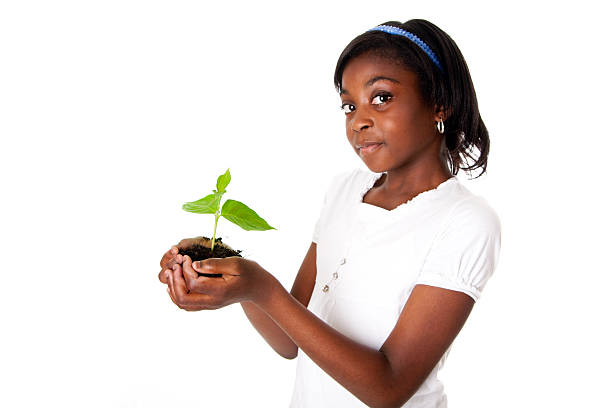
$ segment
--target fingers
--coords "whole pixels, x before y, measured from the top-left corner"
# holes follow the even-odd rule
[[[168,286],[167,291],[172,301],[175,305],[181,309],[188,311],[196,311],[203,310],[203,308],[192,307],[180,304],[180,302],[174,297],[173,292]]]
[[[175,298],[171,289],[170,284],[167,288],[167,291],[172,301],[176,306],[180,307],[177,300]]]
[[[171,249],[167,251],[166,251],[162,257],[160,261],[160,265],[163,269],[169,261],[174,258],[175,254],[171,251],[173,250]]]
[[[172,301],[176,306],[180,308],[181,307],[178,301],[174,292],[174,290],[172,282],[172,271],[168,270],[167,271],[167,277],[166,279],[168,283],[167,291]]]
[[[172,300],[179,308],[190,311],[215,309],[222,306],[217,304],[212,297],[206,294],[192,292],[188,290],[184,277],[184,272],[180,265],[175,265],[172,271],[169,275],[169,294]]]
[[[190,258],[186,255],[183,260],[182,266],[183,270],[183,274],[186,284],[187,290],[189,291],[193,290],[196,285],[196,282],[198,278],[198,274],[192,267],[192,262]]]
[[[159,272],[158,277],[159,279],[162,283],[167,284],[168,284],[167,274],[171,272],[170,271],[169,269],[163,269]]]
[[[170,274],[170,284],[172,293],[176,300],[178,300],[180,304],[188,292],[183,276],[182,268],[177,263],[173,268]]]
[[[186,303],[186,299],[187,293],[180,287],[184,287],[184,283],[181,283],[182,279],[182,274],[181,269],[179,265],[175,265],[172,271],[167,271],[169,272],[168,277],[169,284],[168,285],[168,293],[171,299],[175,305],[184,310],[191,311],[195,311],[202,310],[202,307],[194,307]]]
[[[174,262],[181,264],[183,261],[183,255],[180,254],[179,251],[178,247],[174,246],[171,248],[171,252],[174,256]]]
[[[175,291],[174,286],[174,277],[173,273],[174,271],[173,270],[169,272],[168,277],[168,291],[170,295],[171,298],[175,304],[180,307]],[[178,267],[177,266],[176,264],[174,268]]]
[[[197,271],[193,269],[193,264],[194,264],[188,256],[185,256],[182,266],[183,270],[183,274],[185,279],[187,288],[191,292],[195,291],[199,293],[208,294],[214,293],[212,285],[214,285],[214,281],[218,281],[220,279],[203,276],[199,276]]]
[[[172,246],[170,250],[165,253],[160,261],[161,270],[158,275],[159,280],[166,285],[168,282],[165,276],[165,271],[171,269],[176,263],[181,264],[183,261],[183,255],[179,254],[179,250],[177,246]]]
[[[189,238],[181,240],[177,245],[173,245],[169,250],[165,252],[160,261],[160,265],[161,269],[158,276],[159,280],[164,283],[168,283],[164,276],[164,271],[167,269],[171,269],[176,263],[181,264],[183,263],[183,255],[179,254],[181,249],[185,249],[195,244],[205,241],[203,237],[196,237],[194,238]]]

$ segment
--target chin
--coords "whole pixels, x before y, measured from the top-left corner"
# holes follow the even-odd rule
[[[391,157],[384,153],[388,153],[383,149],[387,146],[384,145],[372,154],[362,156],[357,150],[357,154],[361,161],[367,166],[369,170],[375,173],[383,173],[389,170],[393,165]]]
[[[369,170],[375,173],[383,173],[387,171],[388,171],[388,166],[385,166],[379,163],[374,162],[370,161],[362,160],[363,163],[367,166]]]

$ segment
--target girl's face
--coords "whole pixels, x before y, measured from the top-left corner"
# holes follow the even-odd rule
[[[346,132],[348,141],[370,170],[378,173],[391,170],[419,167],[423,170],[427,170],[426,166],[440,166],[441,162],[439,154],[442,138],[435,127],[437,117],[434,108],[427,105],[421,96],[416,75],[398,63],[369,53],[365,53],[350,60],[343,71],[341,95],[342,107],[346,115]]]

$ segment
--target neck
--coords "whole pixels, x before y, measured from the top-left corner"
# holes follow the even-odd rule
[[[379,187],[381,191],[386,196],[402,197],[402,199],[409,200],[421,193],[435,188],[443,182],[449,179],[452,175],[445,163],[441,147],[439,157],[429,156],[423,158],[422,162],[414,162],[408,163],[401,167],[388,170]]]

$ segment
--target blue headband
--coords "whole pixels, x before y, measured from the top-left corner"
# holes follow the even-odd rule
[[[423,50],[436,66],[443,72],[444,71],[437,57],[431,48],[416,35],[400,28],[388,25],[379,25],[367,31],[381,31],[390,34],[396,35],[400,35],[406,37]]]

